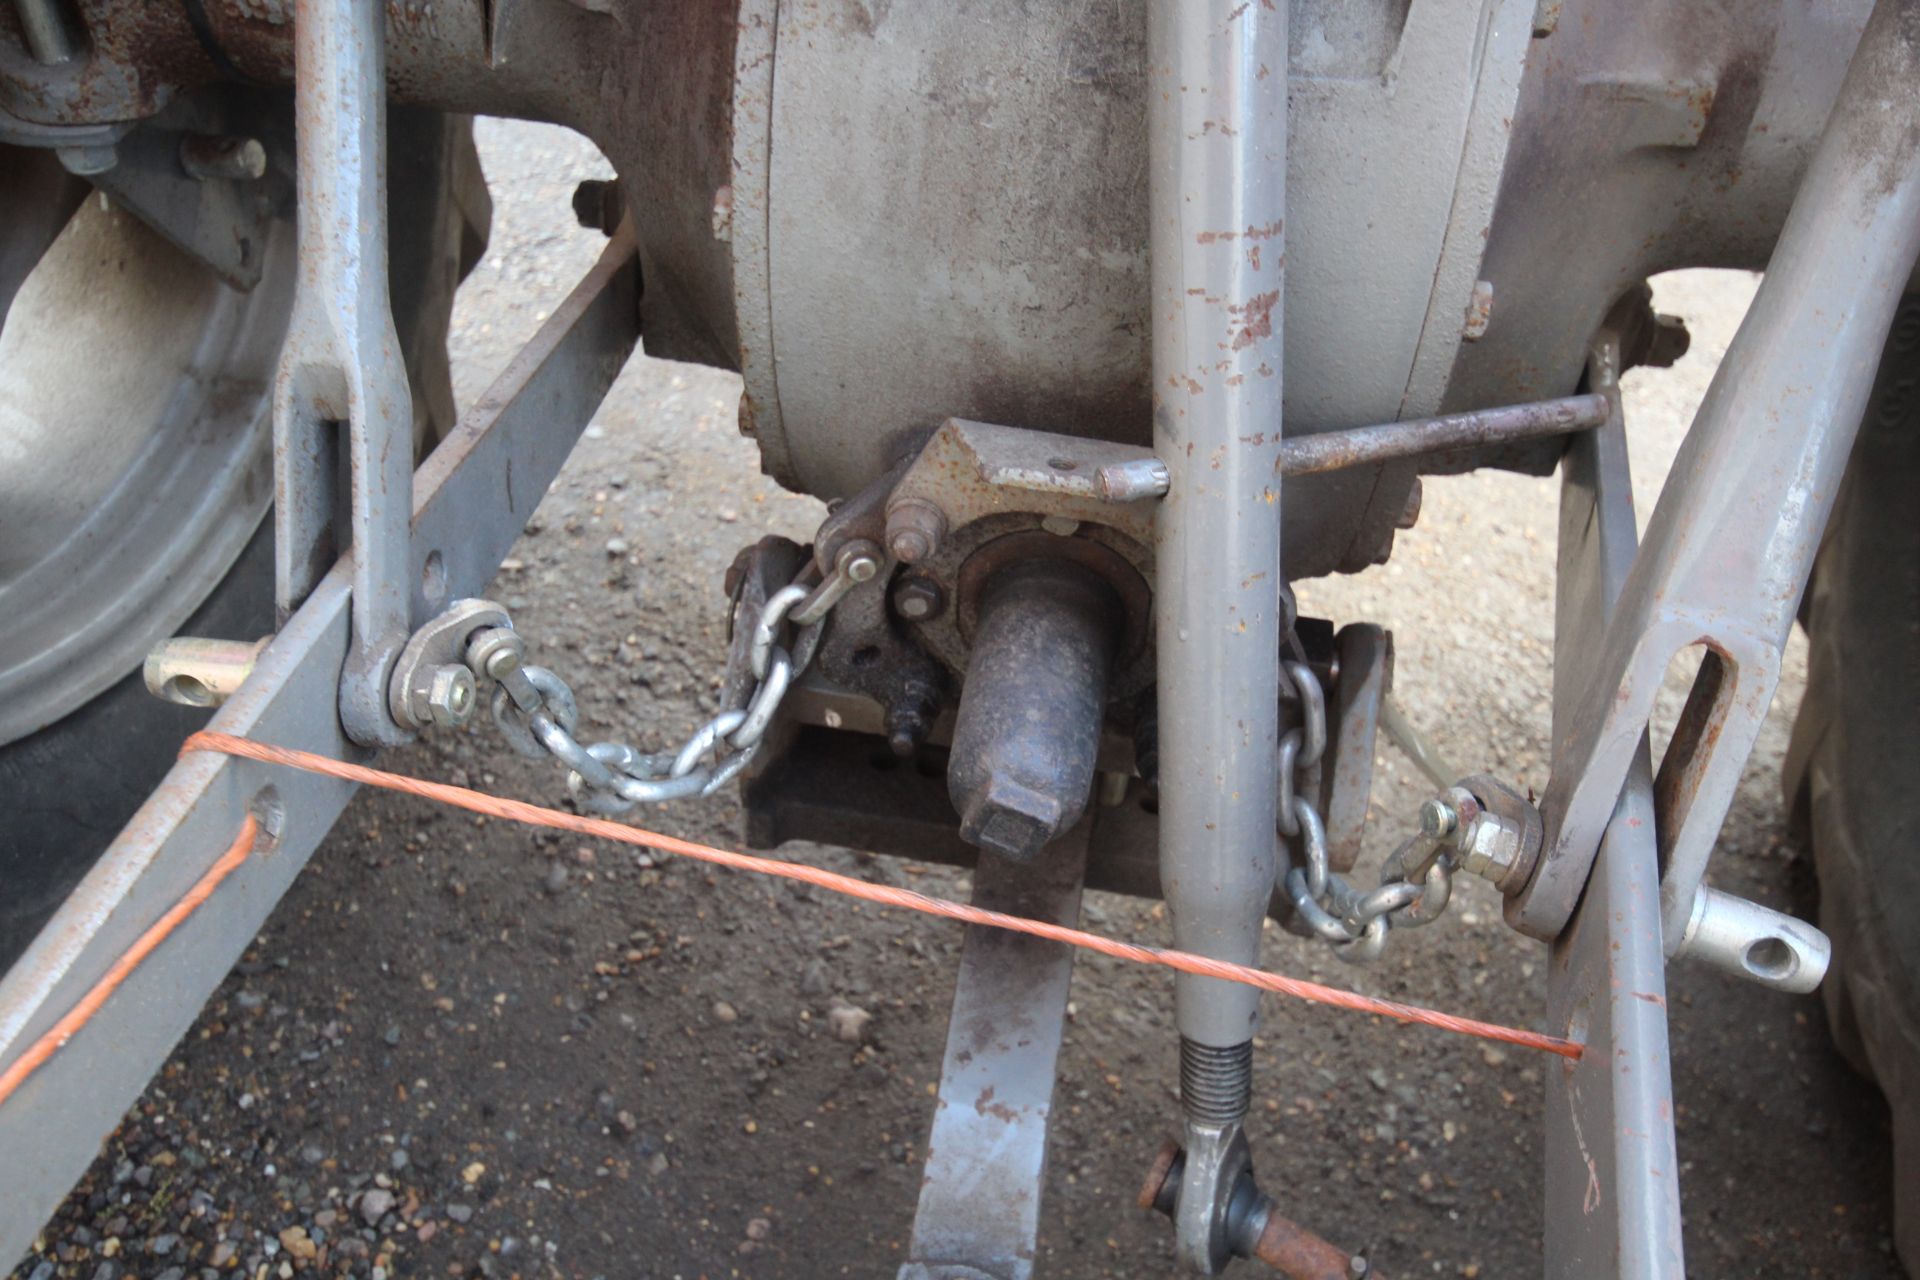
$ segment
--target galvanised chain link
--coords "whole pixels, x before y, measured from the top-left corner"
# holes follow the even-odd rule
[[[561,677],[546,668],[523,664],[524,641],[509,628],[490,628],[469,641],[465,660],[476,676],[498,682],[491,699],[492,717],[514,749],[527,758],[553,757],[568,769],[567,789],[584,810],[614,816],[641,804],[712,795],[752,764],[787,690],[816,654],[828,611],[854,586],[873,577],[882,565],[877,547],[856,538],[839,551],[833,572],[822,578],[811,561],[792,582],[770,596],[756,618],[746,654],[752,682],[728,682],[745,688],[745,696],[701,725],[675,752],[648,754],[616,741],[583,744],[574,734],[578,713],[573,691]]]
[[[1352,964],[1370,963],[1382,953],[1390,926],[1415,927],[1430,923],[1445,910],[1452,893],[1453,860],[1446,839],[1452,828],[1441,829],[1423,806],[1421,832],[1402,844],[1384,863],[1380,886],[1362,893],[1330,869],[1325,825],[1312,803],[1299,789],[1297,775],[1318,763],[1326,747],[1325,695],[1316,676],[1304,662],[1283,663],[1303,709],[1303,724],[1287,732],[1279,745],[1279,826],[1289,855],[1283,885],[1295,912],[1295,929],[1328,942],[1337,958]]]

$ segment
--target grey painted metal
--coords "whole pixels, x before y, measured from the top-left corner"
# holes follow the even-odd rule
[[[1486,334],[1458,348],[1442,409],[1464,409],[1572,391],[1585,365],[1592,336],[1620,296],[1655,273],[1692,266],[1764,268],[1837,91],[1872,0],[1785,5],[1759,0],[1703,5],[1694,0],[1566,0],[1552,33],[1535,42],[1511,119],[1512,141],[1479,272],[1494,288]],[[1528,464],[1507,450],[1506,463],[1549,473],[1560,451],[1542,446]]]
[[[1920,67],[1920,23],[1911,0],[1883,0],[1870,20],[1763,282],[1682,447],[1608,628],[1601,659],[1586,672],[1579,711],[1556,737],[1553,769],[1542,804],[1547,838],[1535,876],[1507,906],[1508,921],[1533,936],[1553,937],[1571,916],[1671,659],[1692,645],[1709,652],[1656,780],[1666,932],[1682,933],[1727,808],[1778,681],[1782,651],[1868,395],[1895,306],[1920,254]]]
[[[367,745],[398,745],[413,735],[392,720],[386,695],[389,672],[409,634],[408,503],[413,465],[412,403],[389,299],[385,153],[385,9],[377,0],[299,0],[295,25],[295,101],[300,272],[275,391],[276,600],[283,619],[289,616],[350,547],[354,564],[353,642],[340,683],[340,715],[352,740]]]
[[[184,892],[228,843],[249,806],[268,811],[279,834],[273,853],[255,857],[224,884],[212,906],[191,916],[72,1040],[0,1109],[0,1255],[17,1258],[167,1053],[257,930],[346,803],[353,789],[333,780],[211,755],[194,755],[179,763],[0,983],[0,1063],[11,1061],[85,992],[128,945]],[[415,477],[414,555],[441,550],[449,587],[464,594],[483,590],[638,339],[633,239],[625,230]],[[323,579],[259,658],[253,676],[211,721],[215,729],[338,757],[354,752],[335,715],[338,676],[350,645],[352,564],[345,560]]]
[[[1235,1212],[1253,1193],[1251,1151],[1243,1120],[1213,1121],[1189,1116],[1184,1128],[1185,1144],[1172,1206],[1176,1258],[1183,1272],[1207,1275],[1220,1274],[1236,1254],[1244,1235],[1239,1229],[1246,1214]],[[1235,1195],[1245,1187],[1246,1195]]]
[[[1153,444],[1171,479],[1156,515],[1155,548],[1161,876],[1177,947],[1242,963],[1257,963],[1262,923],[1276,876],[1276,776],[1282,616],[1280,483],[1287,138],[1287,9],[1221,1],[1154,0],[1150,10],[1147,55]],[[1240,1124],[1250,1103],[1251,1076],[1239,1068],[1257,1023],[1259,998],[1253,990],[1181,973],[1175,980],[1187,1156],[1175,1212],[1176,1255],[1189,1270],[1215,1275],[1230,1257],[1224,1223]]]
[[[1043,1192],[1047,1133],[1074,956],[1070,946],[971,925],[967,927],[918,1207],[901,1280],[942,1280],[955,1275],[1027,1280],[1033,1273]],[[1090,825],[1082,821],[1028,862],[1017,862],[983,852],[974,869],[972,903],[987,909],[1072,926],[1078,920]]]
[[[780,4],[771,89],[779,102],[760,152],[734,134],[735,155],[768,156],[765,247],[771,306],[741,285],[760,271],[737,236],[742,193],[763,183],[734,172],[732,290],[751,426],[769,470],[788,485],[832,497],[854,493],[948,415],[1145,443],[1150,428],[1148,231],[1138,193],[1145,161],[1145,3],[1090,8],[1020,3],[894,6],[869,22],[822,22],[813,3]],[[1436,412],[1480,260],[1527,50],[1531,0],[1461,0],[1406,6],[1300,0],[1293,72],[1290,306],[1302,322],[1286,355],[1290,431],[1318,430]],[[1300,576],[1370,563],[1404,504],[1406,481],[1379,486],[1377,472],[1355,473],[1289,485],[1287,570]],[[755,121],[759,79],[747,77],[731,120],[736,129]],[[702,224],[708,207],[690,200],[660,218]],[[724,333],[720,306],[680,294],[658,306],[698,304]],[[748,337],[754,302],[768,307],[765,335]],[[1285,79],[1285,50],[1265,70]],[[842,389],[855,382],[867,390],[851,404]]]
[[[1008,513],[1033,512],[1108,525],[1143,545],[1151,544],[1156,509],[1111,496],[1103,478],[1114,467],[1165,468],[1145,447],[951,418],[927,440],[885,500],[890,527],[902,512],[921,504],[942,516],[943,536],[979,519]],[[924,562],[931,552],[913,557],[912,563]]]
[[[13,295],[0,341],[0,448],[9,461],[0,471],[0,666],[0,743],[46,727],[126,677],[155,644],[178,629],[228,571],[263,519],[270,496],[270,384],[293,290],[293,228],[272,222],[259,249],[267,272],[255,290],[237,293],[124,209],[87,196]],[[98,272],[102,261],[124,264],[105,288]],[[24,216],[3,234],[27,234]]]
[[[1548,1026],[1585,1042],[1583,1058],[1547,1069],[1544,1274],[1594,1280],[1678,1280],[1684,1269],[1676,1150],[1650,760],[1644,736],[1597,856],[1585,895],[1569,927],[1553,945],[1548,974]],[[1636,534],[1624,424],[1618,413],[1618,345],[1608,333],[1595,347],[1591,382],[1616,408],[1612,422],[1573,441],[1565,458],[1560,513],[1555,628],[1554,723],[1557,734],[1576,713],[1584,675],[1600,655],[1598,636],[1634,561]]]
[[[249,290],[258,283],[267,260],[268,238],[274,202],[258,178],[191,177],[182,163],[183,148],[197,140],[198,115],[185,104],[131,131],[112,145],[112,166],[90,177],[95,186],[129,208],[174,245],[206,266],[234,289]],[[266,150],[256,139],[251,144],[264,169]]]
[[[954,414],[1143,441],[1148,430],[1146,233],[1142,219],[1144,0],[1102,8],[992,0],[961,6],[888,6],[840,23],[813,1],[616,5],[613,15],[525,0],[438,0],[427,23],[417,6],[392,0],[390,86],[400,102],[561,121],[591,136],[612,160],[643,231],[650,346],[662,354],[734,364],[745,372],[742,426],[759,439],[765,467],[791,486],[842,497],[907,453],[942,416]],[[1615,298],[1651,273],[1688,265],[1763,266],[1868,11],[1864,0],[1784,7],[1767,0],[1572,0],[1536,42],[1530,0],[1424,0],[1420,5],[1293,0],[1290,308],[1299,320],[1288,357],[1289,434],[1563,395],[1576,385],[1590,336]],[[96,57],[53,75],[0,35],[0,107],[42,124],[131,119],[213,73],[179,6],[103,3],[89,7]],[[1386,551],[1417,463],[1290,481],[1285,548],[1289,577],[1364,567]],[[283,83],[292,62],[284,13],[248,0],[207,0],[200,8],[215,45],[252,80]],[[1448,456],[1449,469],[1484,461],[1550,470],[1558,450],[1544,446]],[[1477,342],[1459,341],[1481,281],[1494,301]]]
[[[1156,514],[1156,601],[1162,873],[1178,947],[1253,964],[1275,868],[1275,772],[1280,681],[1280,496],[1278,483],[1285,194],[1286,86],[1276,73],[1287,49],[1284,11],[1217,0],[1198,5],[1164,0],[1155,7],[1149,46],[1150,194],[1154,286],[1155,452],[1168,466],[1172,483]],[[1177,979],[1180,1034],[1216,1048],[1244,1043],[1256,1027],[1258,993],[1218,981],[1182,975]]]
[[[1593,427],[1605,420],[1606,408],[1600,396],[1583,395],[1521,405],[1324,432],[1283,441],[1279,469],[1283,476],[1303,476],[1426,456],[1443,452],[1552,437]],[[1107,501],[1126,503],[1164,495],[1171,483],[1165,464],[1156,458],[1136,458],[1100,466],[1094,488]]]

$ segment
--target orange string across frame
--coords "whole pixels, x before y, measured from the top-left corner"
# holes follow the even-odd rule
[[[4,1104],[19,1087],[93,1017],[125,979],[186,919],[208,899],[223,880],[251,855],[258,831],[257,819],[250,813],[244,819],[234,841],[193,886],[127,949],[85,995],[0,1075],[0,1105]]]
[[[489,817],[600,838],[740,870],[800,881],[851,897],[962,922],[1024,933],[1126,960],[1244,984],[1286,996],[1551,1053],[1578,1061],[1583,1046],[1568,1039],[1456,1016],[1420,1007],[1376,998],[1186,952],[1129,943],[1054,924],[994,912],[893,887],[882,886],[810,866],[726,851],[613,821],[563,812],[443,783],[422,780],[222,733],[200,732],[186,739],[181,755],[199,751],[216,752],[317,773],[373,787],[409,794]]]

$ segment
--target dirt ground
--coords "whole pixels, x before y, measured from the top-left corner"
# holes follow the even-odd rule
[[[910,1226],[961,933],[953,926],[798,889],[459,816],[407,798],[361,795],[14,1277],[291,1276],[891,1277]],[[574,682],[589,730],[659,750],[712,711],[723,658],[721,574],[737,548],[771,530],[804,539],[821,510],[767,482],[734,425],[737,379],[708,370],[638,360],[622,379],[495,585],[544,662]],[[1386,1274],[1488,1277],[1539,1274],[1544,1059],[1274,998],[1259,1041],[1254,1146],[1264,1184],[1297,1220],[1373,1254]],[[1669,975],[1689,1270],[1697,1277],[1899,1276],[1890,1245],[1886,1107],[1831,1051],[1819,1006],[1682,965]],[[1453,760],[1539,790],[1545,782],[1555,482],[1487,475],[1427,482],[1424,515],[1384,571],[1299,587],[1305,612],[1386,623],[1397,638],[1397,697]],[[1060,1278],[1169,1275],[1169,1226],[1132,1203],[1144,1165],[1177,1120],[1170,980],[1094,956],[1080,961],[1061,1069],[1039,1274]],[[574,182],[606,171],[590,148],[553,128],[483,121],[481,143],[497,195],[492,249],[459,301],[454,342],[458,391],[469,402],[600,248],[568,212]],[[1492,890],[1471,883],[1438,927],[1395,934],[1381,963],[1356,972],[1311,943],[1271,931],[1268,967],[1493,1020],[1540,1025],[1546,953],[1504,927]],[[1694,351],[1673,370],[1629,375],[1628,408],[1643,513],[1754,285],[1746,275],[1697,272],[1660,281],[1658,303],[1691,321]],[[1799,645],[1714,862],[1715,882],[1780,907],[1811,910],[1810,874],[1784,828],[1777,771],[1804,669]],[[559,771],[512,757],[489,724],[393,755],[392,768],[552,803],[564,793]],[[1384,744],[1363,874],[1408,830],[1424,781]],[[796,855],[873,880],[964,898],[963,874],[832,849]],[[738,801],[725,796],[634,815],[637,821],[725,846],[742,840]],[[1162,912],[1146,902],[1090,894],[1088,927],[1154,942],[1169,936]],[[872,1014],[862,1044],[843,1042],[826,1025],[836,1003]]]

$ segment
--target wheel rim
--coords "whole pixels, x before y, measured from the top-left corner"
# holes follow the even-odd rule
[[[51,724],[136,669],[154,643],[175,631],[221,580],[259,524],[271,500],[271,390],[294,281],[292,227],[273,222],[261,284],[245,294],[231,289],[124,211],[91,197],[83,202],[15,293],[0,330],[0,743]]]

